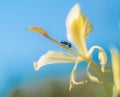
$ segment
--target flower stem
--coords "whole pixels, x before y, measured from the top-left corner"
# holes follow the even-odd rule
[[[110,94],[109,88],[104,77],[102,73],[98,68],[96,64],[91,60],[93,59],[87,58],[86,57],[86,61],[89,63],[90,63],[91,66],[95,72],[98,76],[99,78],[103,83],[102,84],[106,93],[106,95],[107,97],[111,97],[111,92]]]

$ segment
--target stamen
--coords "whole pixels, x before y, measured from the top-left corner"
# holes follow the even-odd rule
[[[68,47],[61,43],[49,36],[47,36],[47,38],[55,43],[60,46],[69,51],[78,56],[83,56],[74,50]]]
[[[33,26],[28,29],[36,32],[37,32],[41,34],[53,42],[67,50],[78,56],[83,57],[81,58],[85,59],[87,58],[74,50],[68,47],[56,40],[49,36],[45,30],[39,27],[38,27]]]

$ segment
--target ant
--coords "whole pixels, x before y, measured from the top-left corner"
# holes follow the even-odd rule
[[[70,49],[72,46],[72,44],[68,42],[64,41],[61,41],[61,43],[69,47]]]

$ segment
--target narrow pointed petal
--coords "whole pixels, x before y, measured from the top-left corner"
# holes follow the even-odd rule
[[[40,57],[40,58],[36,63],[35,61],[34,66],[35,70],[38,70],[42,67],[49,64],[58,63],[64,63],[75,62],[76,60],[77,59],[73,56],[72,55],[61,52],[55,51],[49,51],[49,52]]]
[[[78,63],[79,62],[76,62],[71,74],[70,80],[70,84],[69,89],[70,91],[74,86],[75,85],[82,85],[86,83],[87,81],[88,80],[83,80],[79,82],[75,81],[76,77],[76,70]]]
[[[45,36],[48,36],[47,32],[43,29],[39,27],[32,26],[28,29],[36,32],[39,32],[37,33],[41,34]]]
[[[87,74],[90,80],[97,83],[101,83],[100,82],[97,77],[93,76],[90,72],[89,70],[90,68],[90,64],[88,62],[87,70]]]
[[[118,95],[119,94],[120,96],[120,55],[118,54],[120,54],[116,48],[112,48],[111,51],[112,65],[113,74],[114,82],[114,88],[113,93],[114,95]]]
[[[94,49],[98,49],[99,50],[98,55],[98,59],[99,57],[101,67],[101,71],[105,73],[109,73],[111,71],[109,69],[105,69],[105,66],[107,62],[107,56],[104,50],[102,50],[104,49],[99,46],[93,46],[93,48],[92,46],[88,52],[87,56],[91,56],[94,50]]]
[[[85,54],[87,53],[86,40],[87,36],[89,35],[92,30],[92,26],[89,20],[80,12],[80,8],[79,4],[77,4],[74,6],[73,7],[69,13],[66,20],[67,36],[68,40],[73,44],[75,45],[75,46],[79,51],[80,52]]]

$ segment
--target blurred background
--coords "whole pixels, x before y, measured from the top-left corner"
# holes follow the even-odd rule
[[[33,67],[33,62],[37,61],[41,55],[45,53],[50,50],[63,51],[67,52],[62,48],[41,36],[37,33],[32,32],[27,29],[31,26],[39,26],[44,28],[49,34],[51,36],[59,41],[63,40],[67,40],[66,35],[66,29],[65,25],[66,17],[71,8],[75,3],[79,3],[81,7],[82,12],[86,15],[91,22],[93,26],[93,30],[87,40],[87,45],[88,49],[94,45],[98,45],[103,47],[107,53],[108,57],[108,62],[107,67],[111,69],[110,54],[109,49],[111,45],[115,45],[119,50],[120,48],[120,0],[90,0],[92,1],[84,0],[43,0],[18,0],[20,1],[12,0],[0,0],[0,97],[104,97],[105,95],[102,86],[95,83],[90,82],[87,84],[80,86],[75,86],[71,92],[68,91],[69,85],[70,74],[74,65],[75,64],[57,64],[46,66],[42,68],[37,73]],[[84,79],[88,79],[86,76],[86,68],[87,64],[83,63],[78,66],[77,75],[79,80]],[[108,82],[110,83],[110,87],[112,87],[112,75],[111,73],[106,76]],[[96,55],[94,52],[93,56],[95,60],[98,60]],[[71,48],[75,49],[74,47]]]

